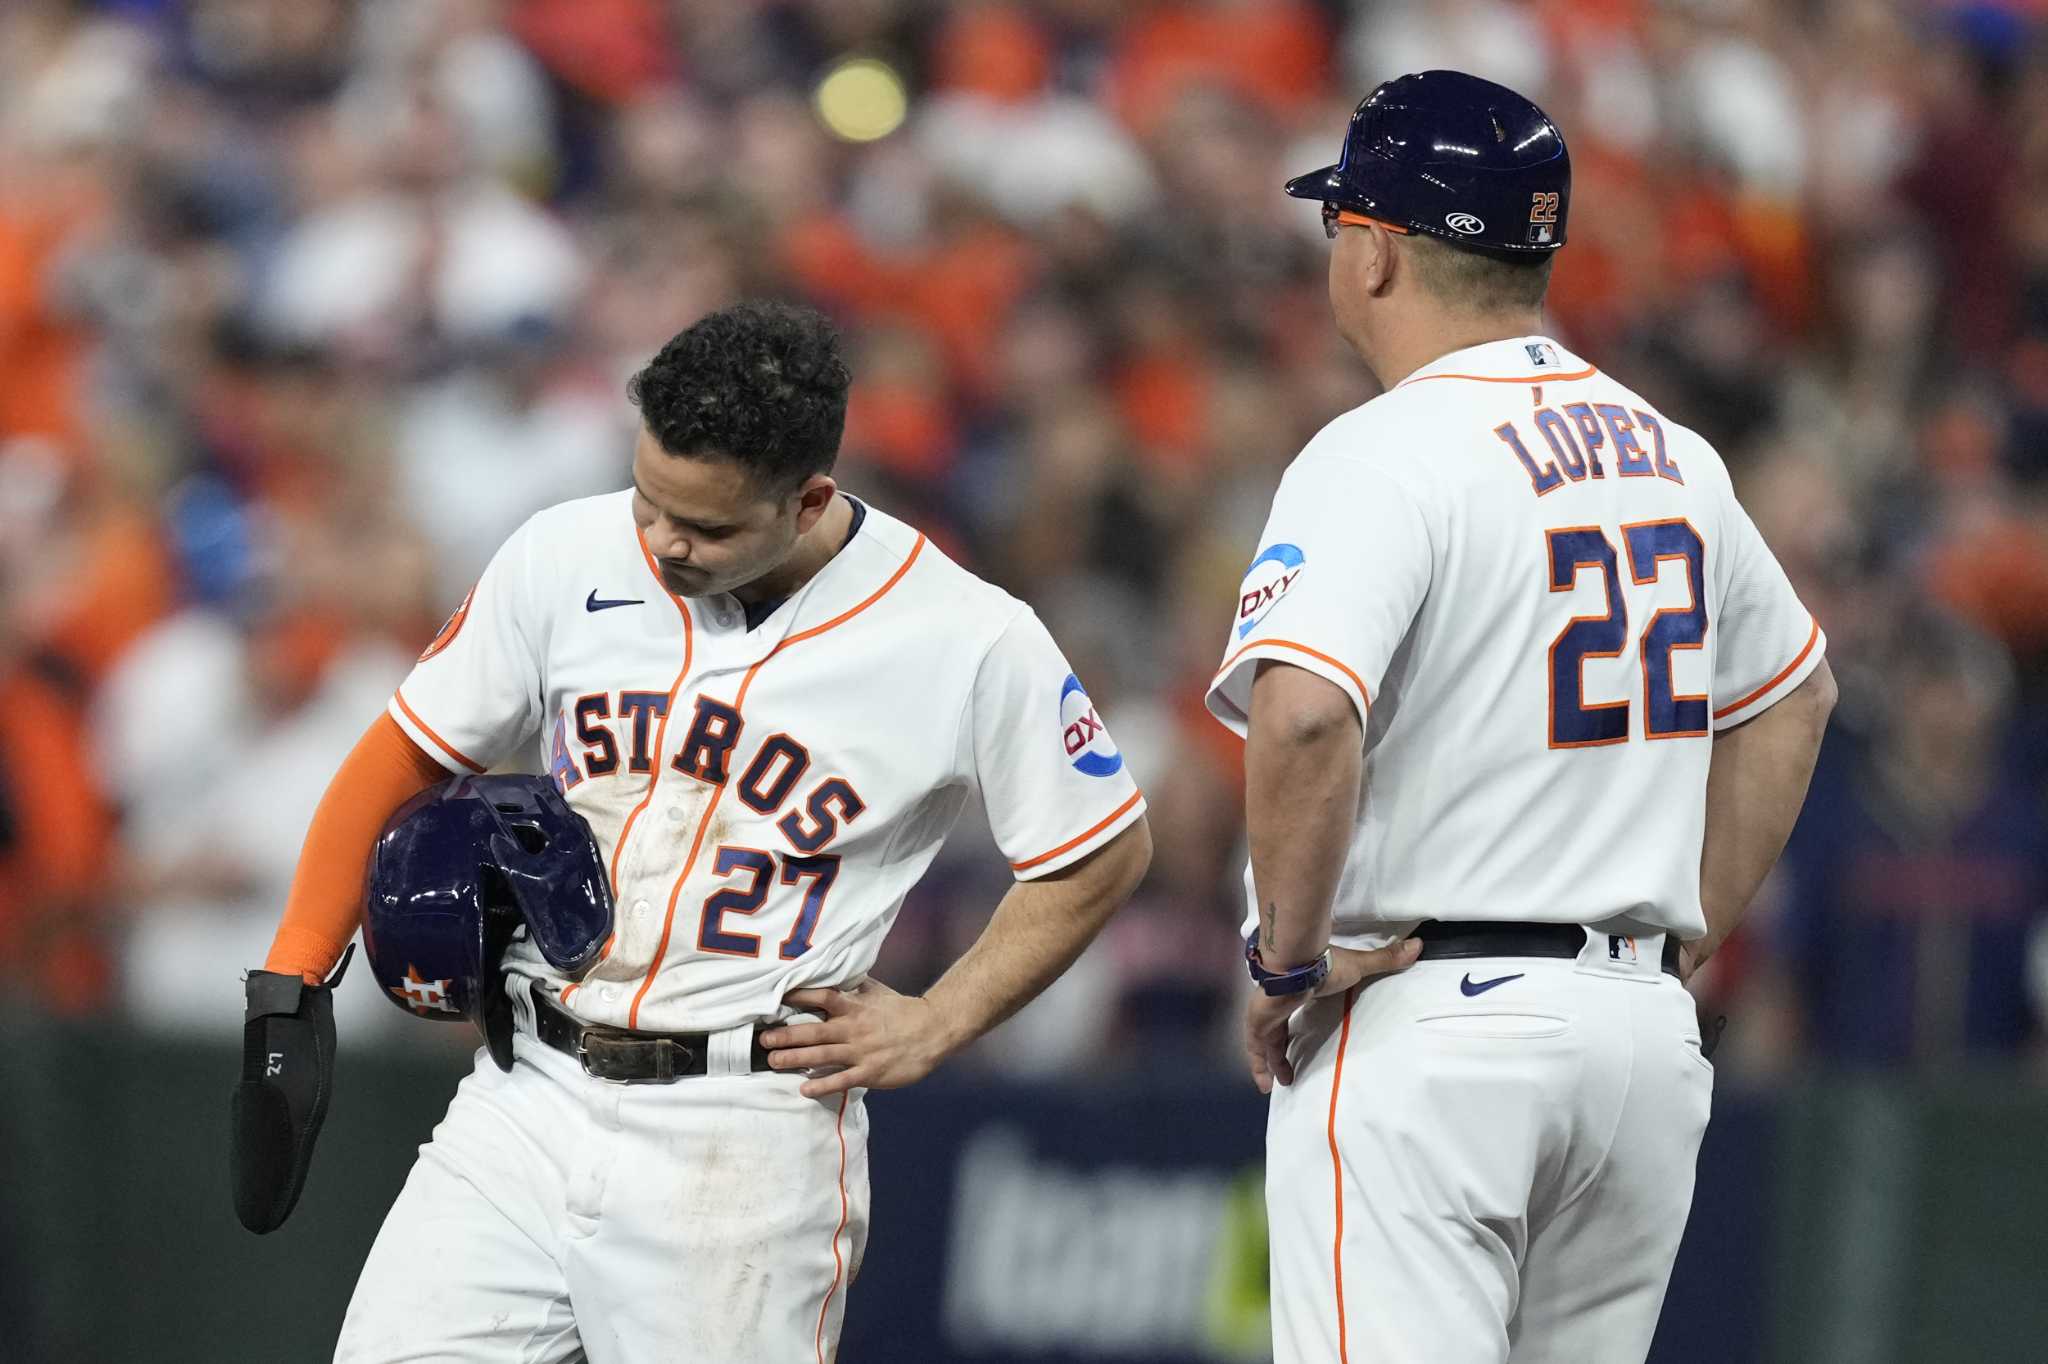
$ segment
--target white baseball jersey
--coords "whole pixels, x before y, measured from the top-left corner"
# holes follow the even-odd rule
[[[1665,419],[1644,399],[1544,337],[1488,342],[1444,356],[1320,431],[1286,473],[1243,587],[1223,665],[1208,694],[1211,711],[1242,736],[1257,663],[1268,658],[1306,668],[1342,688],[1360,711],[1368,747],[1364,796],[1336,901],[1334,943],[1350,947],[1380,946],[1424,918],[1598,923],[1621,915],[1690,940],[1705,933],[1698,883],[1712,733],[1754,717],[1797,686],[1821,661],[1825,640],[1734,495],[1723,462],[1702,437]]]
[[[868,970],[905,894],[927,868],[964,804],[978,791],[996,841],[1021,880],[1045,875],[1085,857],[1142,815],[1144,800],[1077,678],[1032,610],[956,565],[910,526],[864,506],[848,544],[815,576],[753,628],[734,598],[686,599],[669,594],[638,535],[628,490],[555,506],[514,533],[390,703],[390,713],[414,740],[453,770],[480,771],[539,744],[539,762],[593,829],[610,872],[618,919],[605,955],[580,983],[560,981],[532,946],[515,944],[506,969],[561,988],[569,1006],[586,1021],[656,1031],[719,1030],[778,1015],[787,990],[852,982]]]

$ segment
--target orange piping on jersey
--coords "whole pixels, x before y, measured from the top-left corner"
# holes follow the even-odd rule
[[[691,670],[693,651],[693,628],[691,616],[681,597],[668,590],[645,542],[644,535],[636,526],[636,538],[649,571],[663,591],[676,606],[683,623],[685,639],[685,658],[668,695],[668,703],[656,728],[649,785],[642,799],[629,813],[614,848],[609,870],[609,878],[615,899],[619,891],[619,867],[621,855],[635,823],[651,801],[662,772],[666,722],[674,712],[677,697]],[[610,956],[618,938],[615,931],[607,940],[599,960],[600,964]],[[569,984],[561,994],[565,1004],[580,986],[581,981]]]
[[[616,894],[618,886],[618,869],[621,853],[628,840],[634,823],[651,801],[664,766],[662,756],[665,752],[665,729],[668,718],[675,712],[676,700],[691,670],[694,643],[692,618],[681,597],[668,590],[640,531],[636,528],[636,538],[650,573],[677,609],[683,623],[685,638],[685,659],[669,692],[668,705],[657,724],[649,786],[642,799],[630,812],[615,846],[609,874]]]
[[[1334,1230],[1332,1260],[1340,1364],[1348,1364],[1348,1347],[1343,1287],[1342,1254],[1344,1219],[1343,1192],[1343,1175],[1337,1137],[1337,1107],[1357,988],[1353,988],[1346,993],[1333,1079],[1327,1127],[1327,1138],[1332,1161],[1334,1201]]]
[[[1818,623],[1815,619],[1806,643],[1795,658],[1780,672],[1760,687],[1746,696],[1724,708],[1714,712],[1713,719],[1720,719],[1742,709],[1771,691],[1798,669],[1811,652],[1819,636]]]
[[[1453,379],[1484,382],[1518,384],[1528,384],[1577,381],[1591,377],[1598,373],[1597,366],[1589,366],[1583,370],[1567,374],[1543,374],[1528,376],[1486,376],[1456,373],[1444,373],[1415,376],[1403,381],[1395,387],[1403,387],[1413,383],[1441,379]]]
[[[846,1105],[849,1096],[842,1091],[836,1130],[840,1150],[839,1187],[841,1206],[841,1217],[833,1235],[832,1246],[835,1267],[833,1279],[821,1307],[815,1337],[816,1356],[819,1364],[826,1364],[823,1342],[823,1331],[830,1303],[835,1295],[843,1270],[839,1242],[849,1218],[849,1205],[845,1184],[846,1147],[843,1129]]]
[[[825,622],[789,636],[779,643],[762,662],[764,663],[795,643],[814,637],[834,628],[866,610],[894,587],[915,563],[926,543],[926,539],[921,533],[902,565],[870,596],[841,614]]]
[[[633,999],[626,1027],[636,1028],[639,1008],[660,971],[671,936],[676,905],[701,850],[704,836],[727,786],[723,782],[714,788],[699,821],[683,870],[674,883],[666,907],[662,932],[646,975]],[[817,626],[786,637],[746,672],[732,705],[742,712],[751,684],[764,666],[787,648],[825,632],[859,615],[892,590],[917,560],[927,540],[921,533],[901,565],[874,593],[846,611]]]
[[[394,692],[394,699],[402,712],[414,725],[445,753],[473,772],[480,773],[485,772],[485,766],[476,762],[451,746],[418,716],[404,699],[401,690]]]
[[[1281,639],[1265,639],[1255,641],[1242,647],[1228,658],[1215,675],[1219,679],[1226,675],[1238,660],[1253,649],[1268,647],[1292,649],[1320,660],[1340,670],[1355,686],[1361,699],[1369,711],[1371,703],[1368,690],[1354,670],[1335,658],[1303,644]]]
[[[1027,860],[1011,864],[1013,871],[1024,871],[1061,855],[1092,838],[1133,808],[1143,798],[1142,791],[1134,791],[1131,796],[1114,811],[1089,829],[1055,848]]]

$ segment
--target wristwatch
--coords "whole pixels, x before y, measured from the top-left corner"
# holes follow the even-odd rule
[[[1277,997],[1299,994],[1313,990],[1325,980],[1330,970],[1330,957],[1327,948],[1310,962],[1282,972],[1269,971],[1262,963],[1257,946],[1258,936],[1256,930],[1247,934],[1245,942],[1245,957],[1251,977],[1265,994]]]

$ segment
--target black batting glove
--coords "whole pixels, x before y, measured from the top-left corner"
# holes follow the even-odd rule
[[[231,1168],[236,1212],[244,1227],[260,1235],[274,1230],[286,1220],[300,1196],[332,1092],[335,1050],[332,996],[355,952],[352,943],[330,979],[310,986],[298,975],[255,970],[247,974],[242,1076],[233,1093]]]

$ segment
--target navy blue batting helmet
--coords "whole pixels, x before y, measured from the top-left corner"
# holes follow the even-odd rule
[[[500,960],[513,938],[524,933],[553,967],[573,978],[594,963],[613,927],[613,907],[607,876],[592,833],[548,776],[465,774],[410,798],[390,819],[373,847],[366,883],[363,934],[368,958],[379,985],[397,1006],[422,1017],[454,1022],[467,1018],[481,1030],[492,1057],[503,1070],[511,1068],[511,1009],[500,971]]]
[[[1562,133],[1533,102],[1503,86],[1461,72],[1437,70],[1397,77],[1377,87],[1354,111],[1339,162],[1288,181],[1286,192],[1474,249],[1509,254],[1550,252],[1563,244],[1570,191],[1570,162]]]

